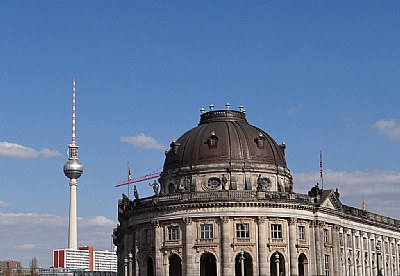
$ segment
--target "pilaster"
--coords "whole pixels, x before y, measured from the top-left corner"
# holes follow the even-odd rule
[[[297,219],[295,218],[291,218],[288,220],[289,230],[289,246],[290,266],[290,275],[293,276],[297,276],[298,274],[298,264],[296,246],[297,242],[296,229],[297,223]]]
[[[161,275],[159,276],[165,275],[163,269],[164,266],[163,261],[163,257],[161,252],[162,244],[162,237],[163,237],[162,233],[162,229],[158,220],[152,222],[154,235],[154,240],[155,252],[154,261],[155,275]]]
[[[258,250],[259,254],[258,258],[259,270],[259,275],[262,276],[266,276],[268,272],[268,268],[267,257],[268,259],[267,252],[267,240],[266,225],[265,220],[266,222],[266,218],[261,216],[262,217],[258,217],[257,221],[258,225]]]
[[[196,275],[196,264],[194,259],[194,255],[192,251],[194,245],[193,230],[193,226],[192,219],[189,217],[185,218],[184,217],[185,231],[185,235],[184,252],[182,264],[184,266],[183,271],[187,272],[184,274],[188,276],[192,276]]]
[[[221,242],[221,276],[229,276],[234,275],[234,263],[231,262],[231,256],[232,254],[230,238],[230,233],[231,233],[229,225],[229,217],[223,216],[221,218],[220,216]]]

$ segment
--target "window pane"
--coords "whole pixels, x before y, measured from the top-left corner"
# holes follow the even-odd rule
[[[176,240],[179,240],[179,227],[177,226],[173,226],[168,228],[168,240],[172,241]]]
[[[200,225],[200,239],[213,239],[213,225],[211,224],[204,224]]]
[[[300,240],[304,240],[305,238],[305,226],[298,226],[298,239]]]
[[[237,224],[236,227],[236,237],[239,238],[249,238],[249,224]]]
[[[271,227],[271,237],[275,239],[281,239],[282,237],[282,225],[280,224],[272,224]]]

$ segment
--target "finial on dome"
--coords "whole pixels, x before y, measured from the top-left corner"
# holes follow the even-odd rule
[[[242,104],[240,104],[239,109],[240,112],[243,112],[244,110],[244,108]]]
[[[226,110],[230,110],[230,103],[226,103],[225,108],[226,106]]]
[[[214,109],[214,105],[212,104],[209,105],[210,111],[213,111]]]
[[[204,114],[205,113],[205,109],[203,108],[201,108],[200,111],[201,114]]]

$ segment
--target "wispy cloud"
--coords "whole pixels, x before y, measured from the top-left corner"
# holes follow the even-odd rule
[[[0,200],[0,208],[7,208],[9,206],[8,203],[7,203],[4,201]]]
[[[35,244],[27,243],[25,244],[19,244],[13,247],[17,250],[30,251],[38,250],[37,249],[43,246],[39,244]]]
[[[324,174],[324,189],[334,189],[338,188],[341,195],[340,201],[344,204],[360,208],[362,200],[365,200],[370,211],[395,218],[400,219],[399,214],[398,199],[400,196],[400,189],[398,188],[400,184],[400,172],[392,171],[375,171],[371,172],[353,171],[352,172],[327,170]],[[318,172],[312,173],[294,173],[294,188],[296,192],[307,193],[316,183],[320,181]]]
[[[400,140],[400,123],[397,121],[393,119],[387,120],[382,120],[379,120],[372,125],[372,128],[376,129],[382,135],[390,139],[391,140]]]
[[[41,150],[36,150],[32,148],[21,145],[16,143],[4,142],[0,142],[0,157],[22,158],[26,158],[47,157],[54,157],[62,155],[59,152],[45,148]]]
[[[290,108],[286,109],[286,113],[288,116],[292,116],[300,112],[303,108],[302,104],[298,104],[297,106]]]
[[[125,142],[131,144],[138,148],[149,149],[153,149],[162,150],[166,148],[158,142],[158,141],[153,138],[142,133],[141,134],[134,136],[126,136],[120,137],[120,141]]]
[[[19,259],[26,267],[33,256],[37,257],[39,265],[43,267],[51,267],[52,253],[54,249],[67,247],[68,221],[68,217],[64,217],[50,214],[20,213],[8,213],[0,212],[0,241],[0,252],[2,252],[2,258],[9,259],[13,259],[17,255]],[[95,249],[102,250],[109,250],[111,245],[111,238],[112,230],[115,226],[116,222],[103,216],[96,216],[89,218],[78,217],[78,245],[92,245]]]

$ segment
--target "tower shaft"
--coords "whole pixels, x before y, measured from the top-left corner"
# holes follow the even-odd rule
[[[69,222],[68,241],[68,248],[77,250],[77,212],[76,195],[77,183],[76,179],[71,179],[69,184],[70,186],[70,194],[69,215]]]

